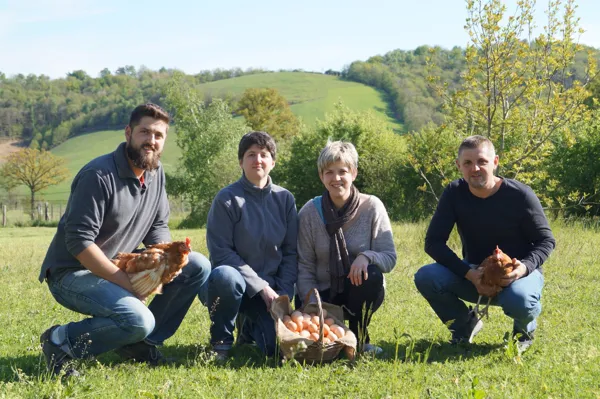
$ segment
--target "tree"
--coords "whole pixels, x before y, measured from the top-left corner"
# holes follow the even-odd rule
[[[569,125],[588,118],[588,112],[583,102],[587,96],[585,85],[589,79],[579,82],[572,79],[572,68],[576,53],[581,48],[572,38],[579,32],[574,14],[574,0],[550,1],[548,8],[548,21],[542,34],[533,40],[534,0],[520,0],[516,14],[505,18],[506,8],[500,0],[470,0],[467,4],[468,16],[466,26],[470,39],[466,52],[466,69],[463,74],[463,85],[454,91],[435,74],[435,66],[430,62],[430,82],[444,100],[448,116],[439,132],[454,134],[457,138],[441,140],[430,144],[428,150],[412,154],[429,192],[447,177],[438,170],[426,171],[424,166],[434,163],[435,154],[446,153],[455,154],[457,142],[470,135],[480,134],[492,140],[502,161],[498,173],[505,177],[516,178],[534,187],[547,205],[546,188],[547,170],[543,168],[544,161],[553,151],[554,145],[561,137],[570,135]],[[417,148],[418,134],[409,137],[409,147]],[[588,75],[595,74],[595,63],[589,58]],[[430,192],[436,199],[439,192]]]
[[[63,181],[69,176],[69,171],[65,166],[66,161],[62,158],[56,156],[49,152],[28,148],[11,154],[7,157],[6,162],[2,167],[2,174],[8,181],[17,182],[28,187],[31,194],[31,214],[32,220],[35,216],[34,211],[35,200],[35,196],[38,192]]]
[[[285,98],[274,88],[250,88],[244,92],[238,104],[236,112],[245,117],[247,123],[253,130],[265,131],[271,135],[277,141],[281,140],[286,141],[295,136],[300,131],[300,125],[298,120],[291,110],[289,105]]]
[[[206,106],[201,93],[190,88],[182,78],[181,73],[176,73],[167,88],[166,105],[173,113],[177,131],[177,144],[181,149],[181,167],[178,172],[167,176],[167,190],[170,195],[182,195],[190,204],[192,209],[190,214],[181,226],[198,227],[206,224],[207,216],[214,197],[220,189],[238,179],[241,173],[237,157],[237,145],[242,136],[250,130],[240,119],[235,119],[227,103],[217,98]]]

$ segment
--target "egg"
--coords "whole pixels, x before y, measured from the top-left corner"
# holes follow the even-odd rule
[[[338,337],[340,338],[344,336],[345,336],[345,329],[342,327],[338,325],[333,325],[330,327],[331,331],[330,334],[333,333]]]
[[[323,343],[326,344],[328,344],[332,342],[330,339],[331,338],[325,337],[323,339]]]
[[[338,338],[338,337],[334,332],[330,331],[328,337],[328,338],[331,342],[335,342]]]
[[[313,341],[318,341],[319,337],[319,334],[317,333],[311,333],[310,335],[310,339],[315,340]]]
[[[300,335],[304,338],[309,338],[310,336],[310,332],[307,330],[302,330],[300,333]]]
[[[289,321],[291,321],[291,317],[288,315],[284,315],[282,320],[284,324],[285,323]]]
[[[292,311],[291,317],[292,321],[293,321],[297,324],[302,322],[303,318],[302,313],[298,311],[294,311],[293,313]]]
[[[310,319],[311,316],[307,313],[302,313],[303,318],[306,319]]]
[[[324,318],[326,318],[328,314],[327,310],[326,309],[322,309],[323,317]]]
[[[324,324],[323,327],[323,335],[327,337],[330,332],[330,327],[326,324]]]
[[[326,325],[330,326],[334,324],[335,324],[335,320],[332,318],[328,318],[324,320],[325,324],[328,324]]]
[[[296,332],[297,330],[297,324],[291,320],[285,323],[284,323],[287,328],[293,332]]]
[[[313,323],[311,323],[310,325],[309,323],[308,331],[310,331],[312,333],[318,333],[319,331],[319,327]]]
[[[319,325],[320,324],[320,320],[318,316],[315,315],[311,317],[311,321],[315,324]]]
[[[308,328],[311,323],[310,319],[308,318],[304,318],[302,322],[302,324],[303,330],[309,329]]]

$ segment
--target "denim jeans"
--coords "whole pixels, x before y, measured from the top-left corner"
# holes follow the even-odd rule
[[[422,267],[416,273],[414,278],[416,287],[428,302],[444,324],[453,319],[454,321],[449,329],[454,330],[464,327],[469,320],[469,310],[461,299],[473,303],[477,302],[479,295],[474,285],[467,279],[459,276],[441,264],[434,263]],[[531,333],[536,329],[536,319],[542,310],[541,299],[544,277],[538,269],[534,272],[513,282],[492,299],[490,305],[500,306],[505,314],[513,319],[513,332],[522,334]],[[487,303],[487,297],[482,298],[483,304]]]
[[[75,270],[62,273],[51,274],[47,280],[50,291],[58,303],[73,311],[91,316],[81,321],[67,324],[67,342],[75,358],[94,356],[130,344],[145,340],[148,344],[160,345],[175,333],[200,289],[208,277],[211,269],[209,260],[199,253],[193,252],[189,254],[189,262],[182,270],[181,274],[163,288],[163,293],[155,296],[148,307],[130,292],[115,284],[96,276],[87,269]]]
[[[276,351],[276,337],[274,320],[268,311],[265,303],[259,293],[251,298],[246,293],[246,284],[244,278],[234,267],[223,265],[213,269],[209,277],[207,284],[203,287],[200,298],[208,309],[211,321],[210,334],[210,342],[215,350],[229,350],[233,345],[234,339],[233,334],[235,327],[235,322],[239,313],[246,317],[243,326],[244,334],[254,341],[262,352],[268,356],[273,356]],[[243,333],[238,330],[238,334]]]

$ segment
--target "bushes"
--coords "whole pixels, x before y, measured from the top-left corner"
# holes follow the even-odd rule
[[[329,139],[350,141],[355,145],[359,154],[359,173],[355,185],[362,192],[378,196],[386,206],[391,217],[396,218],[400,217],[405,208],[398,195],[402,190],[398,175],[401,169],[404,150],[403,139],[392,131],[387,124],[370,113],[361,113],[352,111],[338,102],[335,112],[326,116],[325,121],[318,121],[315,128],[304,132],[293,141],[288,152],[282,156],[279,167],[274,170],[273,178],[293,193],[299,208],[312,198],[320,194],[325,190],[319,178],[317,167],[318,155]]]

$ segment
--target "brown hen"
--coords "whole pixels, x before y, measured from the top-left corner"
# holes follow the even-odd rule
[[[492,255],[483,260],[476,270],[482,270],[481,284],[482,284],[495,290],[495,294],[488,298],[488,301],[484,309],[480,310],[479,306],[482,298],[481,294],[473,311],[480,319],[484,316],[488,314],[489,305],[492,298],[502,290],[501,282],[503,278],[514,270],[515,266],[511,258],[507,255],[497,246]]]
[[[185,241],[179,241],[149,245],[142,253],[119,253],[112,261],[116,266],[127,273],[134,290],[135,294],[141,297],[146,297],[152,293],[162,293],[162,285],[171,281],[176,275],[188,262],[188,255],[191,251],[190,239],[186,237]]]

